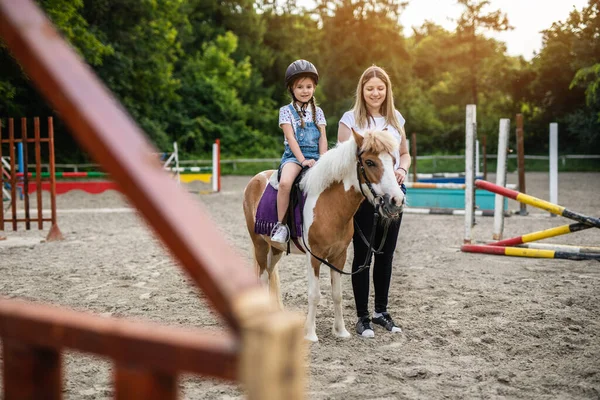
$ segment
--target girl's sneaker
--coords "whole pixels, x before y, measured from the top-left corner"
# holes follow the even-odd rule
[[[289,233],[288,229],[286,225],[281,223],[278,223],[273,229],[271,233],[271,240],[274,242],[280,243],[284,244],[287,243],[289,237]]]
[[[385,312],[381,313],[375,313],[372,319],[372,322],[379,325],[385,327],[389,331],[394,333],[398,333],[402,332],[401,328],[397,327],[394,322],[389,313]]]
[[[363,318],[359,318],[356,324],[356,330],[357,334],[363,337],[367,337],[371,338],[374,337],[374,333],[373,328],[371,324],[371,320],[367,317],[361,317]]]

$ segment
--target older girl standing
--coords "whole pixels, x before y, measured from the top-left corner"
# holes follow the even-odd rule
[[[411,161],[404,129],[405,120],[399,112],[395,109],[391,83],[388,75],[381,67],[371,66],[364,71],[358,83],[354,107],[343,115],[340,121],[338,131],[338,140],[342,142],[351,138],[351,128],[360,134],[373,130],[389,130],[399,141],[399,151],[394,155],[396,159],[395,172],[398,183],[406,194],[403,183],[410,167]],[[383,327],[389,332],[402,332],[387,311],[389,289],[391,280],[392,262],[402,218],[402,213],[397,221],[392,222],[388,229],[381,255],[376,253],[373,269],[373,280],[375,295],[374,312],[371,319],[368,306],[370,282],[369,268],[352,276],[352,282],[358,320],[356,326],[356,334],[366,337],[374,337],[372,322]],[[355,222],[366,238],[370,238],[373,221],[374,209],[370,202],[364,201],[355,215]],[[365,261],[369,246],[364,242],[356,229],[353,239],[354,253],[352,270],[356,271]],[[378,246],[382,239],[383,229],[378,227],[373,246]]]

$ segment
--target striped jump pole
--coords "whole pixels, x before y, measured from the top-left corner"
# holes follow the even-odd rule
[[[458,189],[462,190],[466,189],[467,184],[459,183],[439,183],[417,182],[404,182],[405,188],[426,189]],[[506,187],[514,189],[517,188],[517,184],[506,184]]]
[[[600,228],[600,219],[584,215],[570,210],[562,206],[528,195],[519,192],[514,190],[505,188],[483,180],[475,180],[475,186],[477,187],[512,199],[532,206],[549,212],[553,214],[565,217],[585,224],[593,227]]]
[[[101,178],[108,177],[108,173],[102,172],[91,171],[89,172],[55,172],[54,175],[55,178]],[[41,178],[48,178],[51,176],[49,172],[43,172],[40,174]],[[39,175],[36,173],[28,173],[27,176],[31,178],[32,177],[36,177]],[[17,177],[23,177],[25,173],[17,173]]]
[[[406,214],[417,214],[440,215],[454,215],[465,216],[465,210],[461,209],[437,208],[425,208],[409,207],[405,207],[403,212]],[[496,211],[488,209],[481,210],[474,210],[473,212],[475,216],[486,217],[494,217]],[[507,216],[511,215],[507,213]]]
[[[168,169],[173,172],[188,173],[210,172],[214,169],[211,167],[173,167]]]
[[[580,231],[592,228],[592,226],[582,223],[573,223],[575,224],[566,225],[535,232],[516,237],[506,239],[490,243],[487,245],[494,246],[515,246],[530,242],[538,241],[539,240],[554,237],[566,234]]]
[[[456,183],[438,183],[416,182],[405,182],[404,184],[406,188],[425,189],[465,189],[466,184]]]
[[[505,247],[485,245],[476,245],[469,244],[461,246],[461,251],[465,252],[480,253],[498,255],[521,257],[541,258],[565,259],[570,260],[600,260],[600,254],[579,253],[554,250],[533,249],[518,247]]]
[[[535,243],[529,243],[518,245],[517,247],[534,249],[553,250],[572,253],[591,253],[600,254],[600,247],[586,246],[578,246],[559,244]]]

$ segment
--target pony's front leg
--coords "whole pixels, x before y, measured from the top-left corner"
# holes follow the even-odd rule
[[[281,251],[271,248],[269,254],[269,258],[268,262],[269,288],[270,294],[276,299],[278,303],[279,309],[283,310],[283,305],[280,287],[280,281],[277,264],[281,258],[283,254]]]
[[[319,280],[320,262],[312,257],[308,254],[307,270],[308,292],[308,311],[305,324],[305,339],[313,342],[317,342],[318,338],[316,334],[316,313],[320,298],[320,287]]]
[[[341,274],[333,270],[330,270],[331,277],[332,297],[334,308],[334,321],[332,331],[334,335],[340,338],[346,338],[350,337],[350,333],[346,329],[342,309],[342,297]],[[342,270],[346,259],[346,255],[345,251],[342,255],[332,260],[332,264]]]

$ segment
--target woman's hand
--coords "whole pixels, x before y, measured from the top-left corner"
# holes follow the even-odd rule
[[[402,167],[396,170],[395,169],[395,173],[396,179],[399,185],[403,183],[404,183],[405,180],[407,175],[407,171],[403,168]]]
[[[306,159],[300,164],[304,167],[310,167],[314,166],[314,165],[316,161],[313,159]]]

